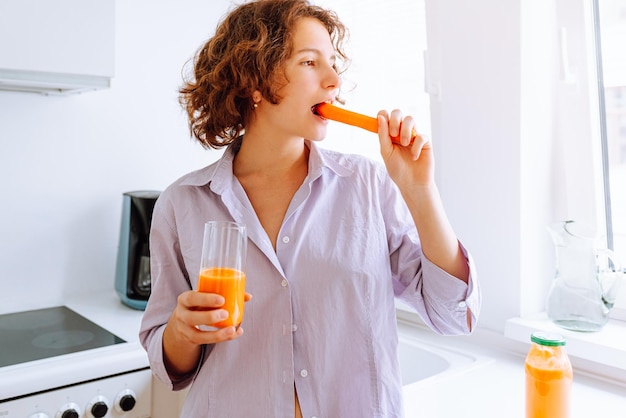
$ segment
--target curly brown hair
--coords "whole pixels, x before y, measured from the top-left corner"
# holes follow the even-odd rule
[[[285,85],[284,63],[291,56],[293,29],[298,19],[309,16],[320,21],[327,29],[336,52],[339,65],[343,64],[342,72],[347,65],[348,59],[342,46],[347,36],[347,29],[334,12],[310,4],[308,0],[256,0],[241,5],[232,10],[217,27],[215,35],[200,48],[193,59],[193,73],[179,90],[179,100],[188,115],[190,132],[204,147],[218,149],[228,145],[243,133],[254,107],[252,93],[257,90],[261,92],[264,98],[276,105],[282,99],[276,92]]]

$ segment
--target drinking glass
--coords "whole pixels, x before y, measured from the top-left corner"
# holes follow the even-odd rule
[[[198,285],[198,291],[219,294],[224,297],[225,302],[222,308],[228,311],[229,315],[226,319],[205,328],[213,330],[230,326],[238,327],[243,319],[246,272],[247,238],[246,226],[240,223],[225,221],[210,221],[205,224],[203,244]]]

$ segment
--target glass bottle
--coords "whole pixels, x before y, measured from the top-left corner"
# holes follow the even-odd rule
[[[573,377],[573,370],[568,356],[565,350],[565,339],[559,334],[544,332],[536,332],[531,335],[532,344],[525,361],[526,389],[526,418],[568,418],[570,414],[570,394]]]

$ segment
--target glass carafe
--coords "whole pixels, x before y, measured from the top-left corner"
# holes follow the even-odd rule
[[[573,221],[564,221],[552,224],[548,228],[552,237],[556,251],[556,274],[549,293],[547,303],[547,313],[550,320],[562,328],[578,331],[598,331],[608,322],[610,310],[613,306],[624,272],[614,253],[608,249],[598,248],[594,237],[584,236],[579,232],[579,226]]]

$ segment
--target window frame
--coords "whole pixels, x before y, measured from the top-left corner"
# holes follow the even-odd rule
[[[604,74],[604,70],[605,62],[603,58],[602,31],[601,6],[599,0],[590,0],[593,13],[593,31],[595,54],[598,106],[599,123],[598,123],[600,146],[602,154],[602,172],[604,203],[605,242],[607,247],[611,250],[615,250],[614,220],[611,185],[609,145],[607,122],[608,124],[607,115],[606,88]],[[626,277],[624,277],[614,306],[611,312],[611,318],[619,320],[626,321]],[[626,255],[619,255],[617,256],[622,258]],[[623,264],[626,260],[621,260]]]

